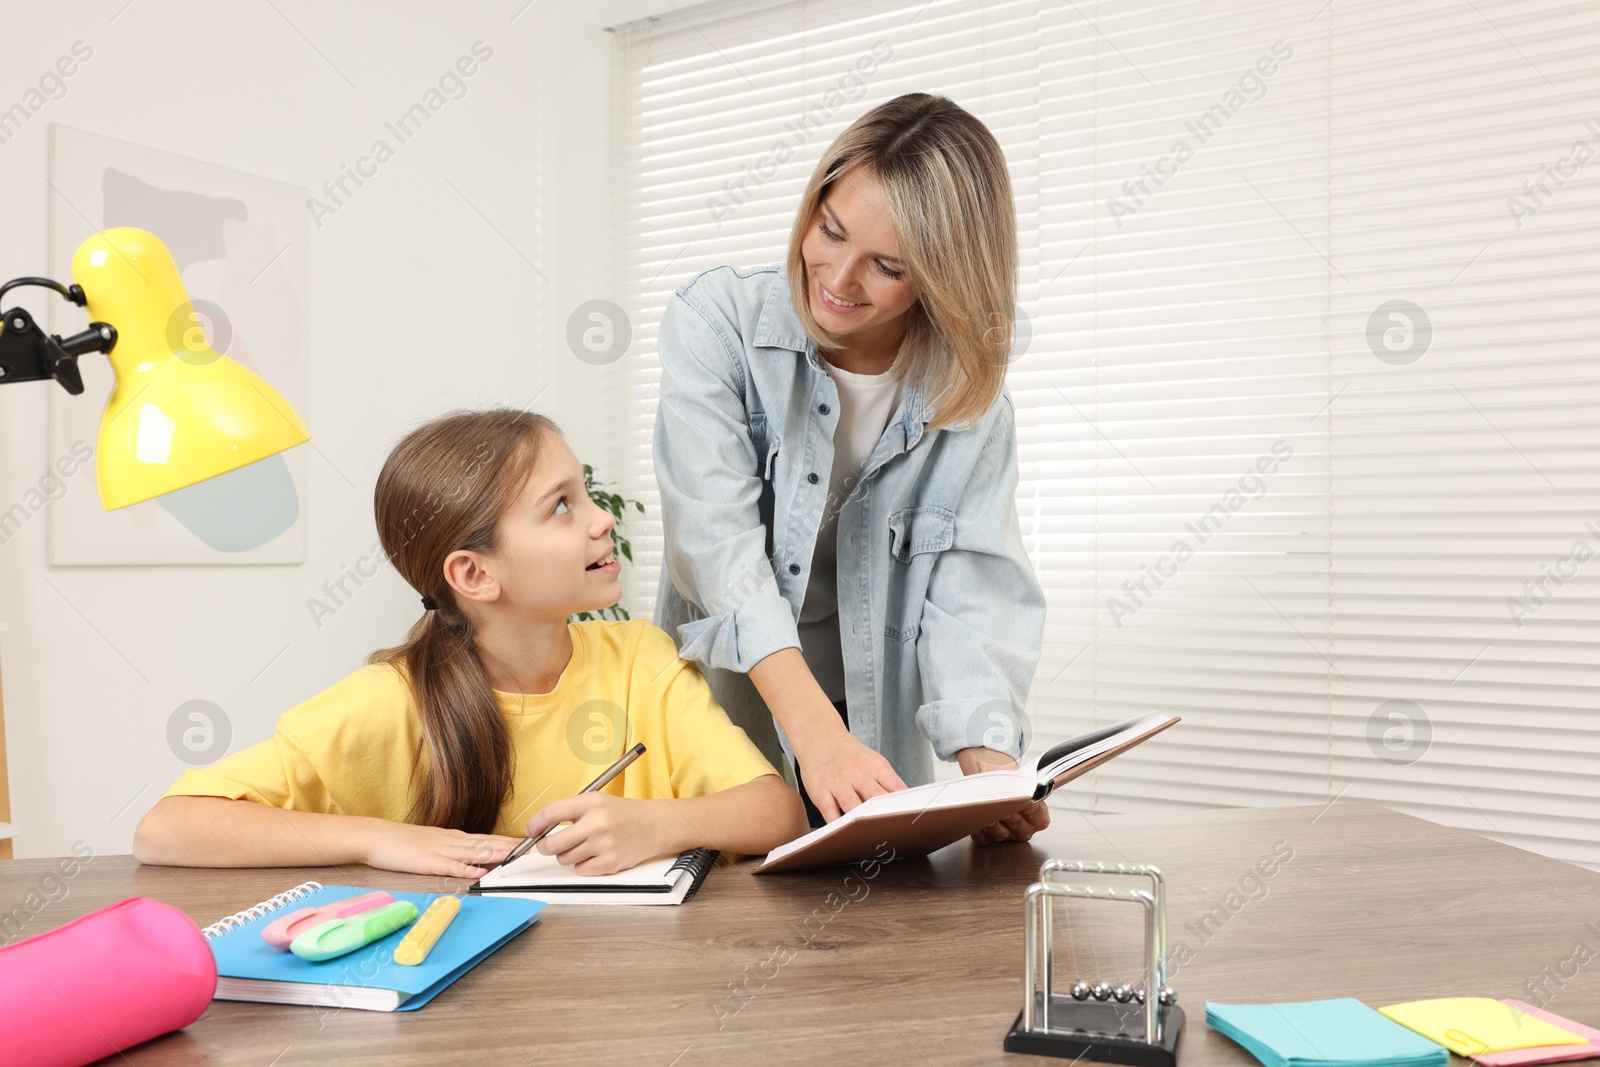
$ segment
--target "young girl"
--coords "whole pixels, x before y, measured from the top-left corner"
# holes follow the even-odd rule
[[[453,414],[410,433],[390,455],[376,483],[375,508],[381,543],[393,567],[421,594],[425,612],[400,647],[376,652],[367,666],[281,716],[273,737],[202,770],[188,769],[138,825],[133,853],[146,864],[233,867],[365,864],[390,870],[479,878],[526,835],[566,822],[536,847],[583,874],[615,873],[650,858],[698,846],[756,855],[806,832],[802,802],[715,702],[695,666],[679,659],[671,638],[645,621],[567,623],[569,615],[614,604],[621,590],[610,535],[614,519],[587,498],[582,468],[550,420],[515,409]],[[647,752],[599,793],[579,791],[637,741]]]

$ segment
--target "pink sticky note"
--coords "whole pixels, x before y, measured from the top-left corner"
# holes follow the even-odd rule
[[[1473,1062],[1484,1067],[1527,1067],[1531,1065],[1579,1060],[1600,1057],[1600,1030],[1593,1028],[1514,999],[1506,999],[1501,1001],[1516,1010],[1561,1028],[1587,1040],[1588,1045],[1557,1045],[1510,1050],[1474,1057]]]

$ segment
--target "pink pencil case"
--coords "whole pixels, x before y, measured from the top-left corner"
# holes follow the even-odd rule
[[[47,1067],[79,1067],[184,1026],[199,1018],[211,1000],[218,980],[214,956],[196,924],[180,910],[157,901],[135,896],[94,911],[58,928],[0,948],[0,1033],[7,1061]]]

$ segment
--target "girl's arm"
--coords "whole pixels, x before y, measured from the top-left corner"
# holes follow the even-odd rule
[[[800,796],[775,775],[767,775],[703,797],[646,800],[626,799],[603,793],[583,794],[549,803],[536,812],[526,828],[530,837],[564,821],[573,824],[546,837],[535,847],[582,874],[608,874],[630,868],[647,859],[700,847],[747,855],[762,854],[809,831]]]
[[[368,817],[286,810],[251,801],[201,796],[168,796],[159,801],[137,825],[133,852],[136,858],[147,864],[204,867],[287,867],[359,864],[402,872],[477,879],[517,844],[517,839],[496,835],[483,835],[429,826],[419,826]]]

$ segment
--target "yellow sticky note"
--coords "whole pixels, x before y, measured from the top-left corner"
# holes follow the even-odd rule
[[[1587,1040],[1566,1030],[1515,1009],[1499,1000],[1477,997],[1431,999],[1400,1004],[1378,1009],[1383,1015],[1445,1047],[1458,1055],[1469,1058],[1495,1052],[1536,1047],[1587,1044]]]

